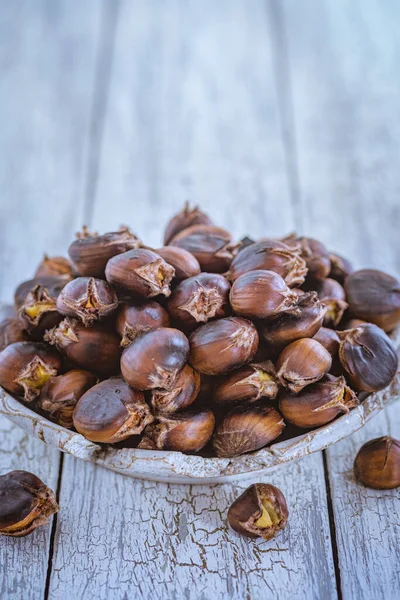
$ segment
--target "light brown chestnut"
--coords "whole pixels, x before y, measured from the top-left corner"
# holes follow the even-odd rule
[[[165,416],[160,415],[155,423],[148,426],[145,431],[143,438],[137,448],[155,450],[167,450],[181,452],[197,452],[203,448],[211,438],[215,424],[215,418],[213,412],[209,409],[198,412],[189,410],[176,414]]]
[[[261,483],[250,485],[233,503],[228,510],[228,521],[231,527],[238,533],[250,538],[256,538],[261,537],[267,540],[274,538],[278,532],[286,527],[289,514],[285,498],[282,492],[273,485]]]
[[[349,260],[341,256],[334,253],[329,253],[330,264],[331,263],[330,277],[336,280],[343,285],[344,282],[347,276],[353,272],[353,267]]]
[[[324,319],[324,326],[337,327],[341,320],[346,309],[349,306],[345,300],[345,291],[339,282],[331,278],[327,278],[317,284],[316,290],[321,301],[326,305],[327,309]]]
[[[271,361],[258,364],[253,363],[245,366],[229,374],[218,379],[213,391],[213,401],[220,405],[227,406],[242,402],[254,402],[263,397],[274,399],[278,392],[278,386],[275,369]]]
[[[181,211],[173,217],[170,220],[167,224],[164,237],[164,244],[167,245],[171,240],[175,236],[183,230],[194,225],[213,225],[211,219],[196,206],[191,209],[189,202],[186,202],[182,211]]]
[[[59,294],[64,287],[71,279],[69,276],[43,276],[22,282],[15,290],[14,299],[16,308],[18,311],[25,302],[28,295],[33,292],[38,285],[45,289],[48,295],[53,298],[57,298]]]
[[[173,388],[169,390],[163,389],[154,389],[151,391],[150,404],[155,413],[163,413],[168,414],[183,410],[192,404],[196,399],[200,391],[200,374],[189,365],[185,365],[183,369],[178,374],[173,384]]]
[[[59,256],[53,257],[49,257],[46,253],[43,259],[37,268],[34,277],[48,277],[64,275],[70,277],[74,277],[74,271],[72,263],[66,258]]]
[[[91,388],[80,397],[73,414],[73,422],[76,430],[89,440],[102,443],[115,443],[123,440],[131,436],[140,434],[148,424],[153,421],[153,417],[141,391],[131,389],[126,382],[119,378],[113,378],[101,382]]]
[[[154,251],[175,269],[174,281],[181,281],[200,274],[201,270],[200,264],[193,254],[182,248],[171,246],[165,246]]]
[[[28,341],[29,337],[25,329],[23,324],[20,319],[13,317],[9,317],[0,322],[0,352],[9,345],[16,342],[24,341]]]
[[[330,369],[332,362],[332,358],[328,351],[316,340],[308,338],[303,338],[288,345],[280,354],[276,364],[277,375],[282,385],[286,387],[292,392],[297,394],[306,386],[316,382],[324,376]]]
[[[78,277],[67,284],[63,289],[57,299],[57,310],[61,315],[79,318],[86,326],[90,326],[94,322],[110,315],[118,308],[118,299],[116,294],[110,285],[104,280],[91,277]]]
[[[340,339],[337,333],[333,330],[325,327],[321,327],[318,331],[312,338],[317,341],[330,353],[333,359],[337,359],[340,343]]]
[[[371,440],[363,445],[360,449],[354,461],[354,474],[357,480],[369,488],[378,489],[393,489],[400,486],[400,441],[388,436]]]
[[[129,304],[125,303],[121,305],[118,311],[116,322],[116,329],[121,338],[121,346],[125,348],[129,345],[139,336],[161,327],[169,327],[170,323],[169,316],[167,312],[161,305],[154,301],[148,300],[135,304]]]
[[[251,322],[239,317],[229,317],[207,323],[201,326],[190,335],[190,349],[189,362],[198,371],[206,375],[220,375],[240,367],[251,361],[257,351],[258,343],[258,332]]]
[[[293,234],[281,240],[285,243],[296,248],[300,249],[301,255],[305,261],[308,269],[308,277],[318,281],[322,280],[329,276],[331,265],[329,253],[325,246],[320,242],[312,238],[304,237],[298,237],[294,234]]]
[[[41,341],[46,331],[56,326],[62,320],[62,316],[57,312],[56,299],[50,296],[44,287],[37,285],[27,296],[24,303],[19,310],[18,314],[26,330],[34,340]]]

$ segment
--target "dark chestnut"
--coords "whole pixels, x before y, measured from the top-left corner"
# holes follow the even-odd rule
[[[102,319],[112,314],[118,308],[118,299],[116,294],[110,285],[104,280],[91,277],[78,277],[67,284],[63,289],[57,299],[57,310],[61,315],[79,318],[86,326],[90,326],[94,321]]]
[[[371,440],[363,445],[356,456],[354,463],[354,474],[356,479],[368,487],[375,489],[393,489],[400,486],[400,441],[388,436]]]
[[[315,288],[321,301],[325,304],[327,308],[324,319],[324,325],[330,327],[337,327],[341,320],[346,309],[347,309],[348,305],[344,298],[346,298],[344,290],[340,283],[335,280],[327,277],[325,280],[317,283]]]
[[[0,352],[5,348],[11,344],[17,342],[24,341],[28,341],[29,337],[25,329],[23,324],[20,319],[13,317],[9,317],[0,322]]]
[[[281,383],[291,391],[297,394],[306,386],[316,382],[324,376],[330,369],[332,362],[332,358],[328,351],[316,340],[308,338],[302,338],[288,345],[280,354],[276,364],[277,375]]]
[[[170,414],[184,409],[191,405],[196,399],[199,393],[201,381],[200,374],[189,365],[185,365],[183,369],[178,374],[174,382],[172,389],[168,390],[164,389],[153,389],[151,392],[150,405],[156,413],[161,413]]]
[[[194,225],[213,225],[211,219],[196,206],[192,208],[190,207],[189,202],[186,202],[183,210],[170,219],[170,220],[167,224],[164,237],[164,244],[167,245],[171,240],[175,236],[183,230]]]
[[[259,364],[249,364],[229,374],[218,379],[214,387],[213,396],[213,401],[220,405],[227,406],[241,402],[254,402],[263,397],[274,399],[278,391],[278,385],[275,370],[271,361]]]
[[[338,355],[339,348],[340,344],[340,339],[337,333],[333,330],[325,327],[321,327],[318,331],[313,337],[313,339],[319,342],[331,355],[334,360]]]
[[[201,270],[200,264],[193,254],[182,248],[171,246],[165,246],[154,251],[175,269],[174,281],[181,281],[200,274]]]
[[[38,285],[45,289],[48,295],[53,298],[57,298],[59,294],[64,287],[71,279],[69,276],[63,276],[41,276],[21,283],[17,288],[14,295],[15,306],[18,311],[24,303],[28,295],[33,292]]]
[[[331,265],[330,277],[336,280],[343,285],[346,277],[353,272],[353,267],[349,260],[339,255],[330,252],[329,257]]]
[[[308,276],[313,279],[319,281],[324,279],[330,275],[331,263],[329,253],[325,246],[320,242],[312,238],[304,237],[298,237],[293,234],[281,240],[285,243],[296,248],[300,249],[301,255],[305,261],[308,269]]]
[[[161,305],[154,301],[150,300],[135,304],[122,304],[118,312],[116,322],[116,329],[121,338],[121,346],[126,347],[134,341],[137,337],[155,329],[162,327],[169,327],[170,323],[169,316],[167,312]]]
[[[148,426],[144,432],[144,436],[137,448],[155,450],[167,450],[181,452],[197,452],[203,448],[211,438],[215,424],[215,418],[213,412],[207,409],[199,412],[189,411],[166,416],[160,415],[155,423]]]
[[[50,329],[56,326],[62,319],[57,310],[56,299],[50,296],[45,288],[38,284],[27,296],[24,303],[19,310],[19,316],[25,328],[34,340],[41,341],[45,332]]]

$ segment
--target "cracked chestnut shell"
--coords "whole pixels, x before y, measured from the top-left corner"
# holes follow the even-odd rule
[[[37,407],[49,420],[54,422],[61,426],[70,429],[73,425],[72,415],[76,405],[81,396],[97,382],[97,377],[88,371],[75,369],[59,376],[50,378],[42,389],[37,402]]]
[[[385,388],[392,381],[396,374],[398,366],[398,358],[395,347],[390,339],[380,327],[372,324],[366,324],[347,331],[337,332],[341,340],[339,351],[339,359],[348,379],[356,391],[374,392]]]
[[[40,391],[50,377],[57,375],[62,363],[61,357],[57,351],[43,343],[26,341],[24,342],[16,342],[6,347],[0,354],[0,384],[11,394],[21,397],[27,402],[31,402],[39,395]]]
[[[24,303],[28,295],[33,292],[38,285],[45,289],[48,295],[53,298],[57,298],[59,294],[64,287],[71,279],[69,276],[42,276],[22,282],[16,289],[14,296],[16,310],[19,310]]]
[[[182,211],[172,217],[167,224],[164,237],[164,244],[167,245],[171,240],[175,236],[183,230],[195,225],[213,225],[211,219],[196,206],[191,209],[189,202],[186,202]]]
[[[198,371],[206,375],[220,375],[240,367],[251,361],[257,351],[258,345],[258,332],[251,322],[239,317],[230,317],[214,321],[212,321],[201,326],[190,335],[190,347],[189,362]]]
[[[386,333],[392,331],[400,322],[400,281],[381,271],[372,269],[364,269],[353,273],[346,278],[344,285],[350,312],[352,316],[375,324],[382,328]]]
[[[79,318],[86,326],[90,326],[94,321],[102,319],[112,314],[118,308],[118,298],[112,287],[104,280],[91,277],[78,277],[67,284],[63,289],[57,299],[57,309],[60,314],[66,316]]]
[[[121,346],[125,348],[131,344],[137,337],[153,330],[163,327],[169,327],[170,323],[169,316],[167,312],[161,305],[154,301],[149,300],[136,304],[122,304],[118,312],[116,322],[116,329],[121,338]]]
[[[61,315],[57,312],[56,299],[49,295],[46,289],[38,284],[27,296],[24,303],[19,310],[18,314],[25,328],[34,340],[41,341],[46,331],[56,326],[62,319]]]
[[[218,457],[222,457],[229,458],[257,450],[264,447],[281,435],[285,426],[284,419],[275,408],[261,403],[232,409],[217,427],[213,437],[212,444],[215,452]]]
[[[247,537],[254,538],[260,537],[269,540],[276,536],[278,532],[286,527],[289,513],[284,495],[280,490],[271,484],[258,483],[250,486],[233,502],[228,511],[228,521],[231,527],[238,533]]]
[[[329,256],[331,264],[330,277],[336,280],[343,285],[344,282],[347,276],[353,272],[353,267],[349,260],[341,256],[334,253],[330,253]]]
[[[157,413],[161,413],[170,414],[184,409],[191,405],[196,399],[199,394],[201,381],[200,374],[189,365],[185,365],[176,378],[171,389],[154,389],[151,391],[150,404],[153,410]]]
[[[159,255],[169,264],[175,269],[174,281],[181,281],[200,274],[201,270],[200,264],[193,254],[182,248],[171,246],[165,246],[154,251]]]
[[[172,266],[165,262],[163,258],[151,250],[143,248],[139,248],[118,255],[110,259],[107,264],[105,273],[107,281],[119,290],[137,297],[150,298],[161,294],[168,297],[171,293],[170,284],[175,274],[175,270]]]
[[[230,285],[226,279],[221,274],[206,273],[202,273],[183,281],[176,287],[168,301],[167,307],[169,313],[176,323],[184,329],[194,329],[199,323],[203,323],[215,318],[221,318],[229,315],[230,311],[229,298]]]
[[[134,389],[147,390],[157,388],[172,390],[178,373],[183,369],[186,362],[189,350],[189,342],[185,335],[179,330],[172,328],[161,328],[151,331],[136,339],[134,343],[127,347],[124,351],[121,358],[121,371],[124,378]]]
[[[83,276],[103,278],[107,262],[113,257],[129,250],[141,247],[141,241],[132,233],[128,227],[121,227],[119,231],[115,232],[110,232],[100,236],[96,233],[91,233],[84,226],[82,232],[77,234],[77,238],[69,247],[68,252],[78,274]]]
[[[31,533],[38,527],[47,524],[50,516],[59,510],[54,492],[48,487],[34,474],[20,470],[16,470],[0,476],[0,535],[15,537],[23,537]]]
[[[322,378],[330,369],[332,362],[332,358],[328,351],[316,340],[309,338],[303,338],[291,343],[281,352],[276,363],[277,375],[282,385],[295,394],[299,393],[303,388],[316,382]]]
[[[371,440],[363,445],[360,449],[354,461],[354,474],[357,480],[369,488],[378,489],[393,489],[400,486],[400,441],[388,436]]]
[[[299,249],[302,257],[305,261],[308,269],[308,277],[318,281],[321,281],[329,276],[331,267],[331,263],[329,253],[324,244],[312,238],[304,237],[298,237],[294,234],[293,234],[281,240],[285,243]]]
[[[145,431],[143,438],[137,448],[153,450],[166,450],[182,452],[197,452],[203,448],[211,438],[215,424],[215,418],[213,412],[209,409],[198,412],[188,410],[181,413],[165,416],[158,416],[157,421],[148,426]]]
[[[337,327],[341,320],[345,311],[348,307],[344,290],[340,283],[335,280],[327,277],[326,279],[318,283],[316,290],[321,301],[326,305],[327,309],[324,318],[324,325],[330,327]]]
[[[153,422],[153,417],[141,391],[131,389],[126,382],[119,378],[113,378],[101,382],[91,388],[80,397],[73,414],[73,422],[76,430],[86,438],[94,442],[107,443],[113,444],[134,435],[139,435],[149,423]]]
[[[300,428],[315,428],[320,427],[328,423],[341,414],[348,413],[350,409],[358,405],[358,399],[356,395],[346,384],[344,376],[336,377],[328,375],[324,379],[312,385],[308,386],[304,389],[296,396],[291,395],[288,391],[282,390],[279,396],[279,410],[287,421]]]
[[[48,277],[63,275],[70,277],[74,277],[74,272],[72,263],[66,258],[61,256],[51,257],[45,254],[43,259],[38,266],[36,271],[34,277]]]
[[[24,328],[24,326],[20,319],[13,317],[9,317],[0,322],[0,352],[5,348],[11,344],[17,342],[24,341],[28,341],[29,337],[27,333]]]
[[[227,406],[241,402],[254,402],[263,397],[274,399],[278,392],[278,386],[275,369],[271,361],[257,364],[249,364],[229,374],[218,379],[213,391],[213,401],[220,405]]]

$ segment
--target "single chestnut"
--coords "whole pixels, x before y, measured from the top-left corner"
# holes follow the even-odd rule
[[[197,275],[202,271],[199,263],[195,256],[183,248],[171,246],[165,246],[154,251],[175,269],[174,281],[178,281],[178,282]]]
[[[289,513],[284,495],[280,490],[271,484],[258,483],[250,486],[233,502],[228,511],[228,521],[231,527],[238,533],[250,538],[256,538],[261,537],[267,540],[274,538],[278,532],[286,527]]]
[[[276,409],[268,405],[259,403],[235,408],[228,413],[217,427],[213,436],[212,445],[217,456],[228,458],[241,455],[262,448],[280,436],[285,426],[285,423],[283,418]]]
[[[197,452],[203,448],[211,438],[215,424],[215,417],[211,410],[207,409],[202,411],[193,411],[189,410],[179,413],[166,416],[159,415],[156,421],[147,427],[138,448],[154,450],[167,450],[180,452],[191,453]]]
[[[337,333],[333,330],[325,327],[321,327],[313,337],[313,339],[319,342],[331,355],[332,359],[336,359],[338,355],[340,343],[340,339]]]
[[[74,277],[74,272],[73,265],[67,258],[59,256],[53,257],[49,257],[46,253],[43,259],[38,266],[34,275],[34,277],[44,277],[61,276],[65,275],[69,277]]]
[[[121,441],[131,436],[138,435],[154,420],[142,392],[131,388],[126,382],[119,378],[113,378],[103,381],[92,387],[80,397],[73,414],[73,421],[75,429],[90,441],[111,444]]]
[[[209,273],[202,273],[183,281],[174,289],[168,301],[167,308],[169,313],[176,323],[184,329],[194,329],[199,323],[203,323],[215,318],[221,318],[229,315],[230,311],[229,298],[230,285],[224,276],[219,274]]]
[[[45,335],[45,340],[54,345],[66,356],[69,361],[83,369],[93,372],[101,376],[105,376],[116,375],[119,371],[120,353],[121,353],[119,337],[114,331],[99,324],[95,324],[90,328],[85,327],[85,325],[78,320],[67,317],[55,328],[49,331]]]
[[[88,371],[75,369],[56,377],[51,377],[43,387],[37,402],[37,407],[49,420],[54,422],[63,427],[70,429],[73,425],[72,415],[77,403],[80,398],[87,390],[95,385],[97,381],[97,377]]]
[[[265,270],[275,272],[283,278],[286,284],[290,287],[300,286],[304,282],[307,271],[306,263],[300,255],[300,250],[289,246],[281,241],[267,239],[256,243],[251,244],[239,252],[232,262],[228,274],[228,278],[233,281],[242,275],[251,271],[258,270]]]
[[[185,365],[176,378],[171,389],[154,389],[151,391],[150,404],[152,408],[157,414],[161,413],[170,414],[184,409],[191,405],[196,399],[200,391],[200,374],[189,365]]]
[[[229,317],[203,324],[190,335],[190,348],[189,361],[192,366],[201,373],[208,375],[220,375],[240,367],[251,361],[257,351],[258,343],[258,332],[251,322],[239,317]]]
[[[332,362],[332,358],[328,351],[318,342],[311,338],[303,338],[291,343],[281,352],[276,363],[277,375],[282,385],[297,395],[303,388],[320,380],[330,369]]]
[[[16,470],[0,476],[0,535],[15,537],[23,537],[33,532],[36,528],[48,524],[50,516],[56,513],[59,509],[54,492],[48,487],[34,474],[20,470]]]
[[[329,253],[330,264],[331,263],[330,277],[336,280],[343,285],[344,282],[347,276],[353,272],[353,267],[349,260],[339,255],[334,253]]]
[[[58,276],[42,276],[29,280],[23,282],[16,288],[14,296],[15,306],[18,311],[24,303],[28,295],[33,292],[38,285],[45,289],[49,296],[53,298],[57,298],[59,294],[64,287],[72,278],[63,274]]]
[[[400,486],[400,441],[388,436],[371,440],[363,445],[360,449],[354,461],[354,474],[357,480],[369,488],[378,489],[393,489]]]
[[[318,281],[322,280],[329,276],[331,265],[329,253],[325,246],[320,242],[312,238],[304,237],[298,237],[294,234],[293,234],[281,240],[290,246],[300,249],[301,256],[305,260],[308,271],[308,277]]]
[[[57,310],[61,315],[79,318],[86,326],[90,326],[94,321],[102,319],[112,314],[118,308],[118,299],[116,294],[112,287],[104,280],[91,277],[78,277],[67,284],[63,289],[57,299]]]
[[[115,232],[110,232],[100,236],[96,233],[90,233],[85,226],[81,232],[77,234],[77,238],[69,247],[68,252],[77,272],[81,276],[103,278],[107,262],[113,257],[129,250],[141,247],[141,241],[132,233],[128,227],[121,227],[119,231]]]
[[[386,333],[392,331],[400,322],[400,282],[395,278],[381,271],[372,269],[364,269],[350,274],[346,279],[344,284],[349,310],[352,316],[375,324],[382,328]]]
[[[336,377],[328,374],[324,379],[304,389],[295,397],[286,390],[282,390],[279,396],[279,409],[285,420],[300,428],[315,428],[320,427],[328,423],[341,414],[348,413],[350,409],[358,405],[359,401],[356,395],[346,384],[344,376]]]
[[[235,313],[245,316],[258,319],[264,319],[271,318],[286,312],[289,312],[296,308],[299,298],[297,294],[289,289],[282,277],[273,271],[259,270],[253,270],[238,277],[233,284],[230,293],[230,303]]]
[[[177,329],[164,327],[151,331],[138,338],[124,350],[121,359],[121,372],[127,383],[136,389],[147,390],[158,388],[172,390],[178,373],[182,370],[187,360],[189,349],[189,342],[185,335]]]
[[[212,225],[211,219],[196,206],[191,209],[189,202],[186,202],[184,206],[183,210],[170,219],[166,226],[164,238],[164,245],[168,245],[172,238],[185,229],[194,225]]]
[[[9,317],[0,322],[0,352],[5,348],[11,344],[17,342],[24,341],[28,341],[29,339],[28,333],[26,331],[23,324],[20,319],[13,317]]]
[[[148,298],[161,294],[168,297],[171,293],[170,284],[175,274],[175,270],[172,266],[165,262],[163,258],[151,250],[143,248],[138,248],[115,256],[108,261],[105,272],[106,278],[108,282],[119,290],[137,297]]]
[[[328,327],[337,327],[343,316],[345,310],[347,309],[348,305],[345,299],[346,297],[345,292],[341,284],[332,278],[327,278],[317,283],[315,288],[321,301],[326,305],[327,309],[324,318],[324,325]]]
[[[154,301],[149,300],[134,304],[123,303],[118,310],[116,322],[116,329],[121,338],[121,346],[125,348],[129,345],[139,336],[161,327],[169,327],[170,323],[169,316],[167,312],[161,305]]]
[[[337,332],[341,340],[339,351],[339,358],[348,379],[357,391],[371,392],[378,391],[388,386],[395,376],[398,368],[398,357],[393,343],[384,331],[378,326],[371,324],[366,324],[353,329]]]
[[[57,375],[61,367],[62,360],[60,354],[55,350],[40,342],[34,342],[24,341],[11,344],[4,349],[0,354],[0,385],[4,388],[11,394],[21,397],[27,402],[31,402],[39,395],[40,391],[50,377]]]
[[[56,299],[49,295],[45,287],[37,285],[27,296],[18,313],[21,320],[25,328],[34,340],[41,341],[46,331],[56,326],[62,319],[61,315],[57,312]]]
[[[253,363],[245,366],[227,375],[220,378],[214,386],[213,395],[213,401],[220,405],[227,406],[241,402],[254,402],[263,397],[274,399],[278,392],[278,384],[274,367],[271,361],[258,364]]]

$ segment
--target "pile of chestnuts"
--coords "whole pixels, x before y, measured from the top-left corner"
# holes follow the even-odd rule
[[[265,447],[282,436],[291,437],[302,431],[321,427],[359,404],[361,392],[369,393],[386,388],[397,374],[398,356],[389,335],[400,322],[400,282],[377,269],[353,272],[351,264],[314,239],[292,235],[283,238],[254,241],[247,237],[236,243],[229,232],[215,225],[201,210],[187,206],[167,224],[163,248],[149,248],[125,226],[116,232],[99,235],[84,228],[68,249],[69,258],[44,258],[31,280],[21,283],[14,294],[17,315],[0,323],[0,384],[5,390],[45,417],[66,428],[73,429],[93,442],[154,450],[168,450],[230,458]],[[281,500],[281,523],[285,522],[285,506]]]

